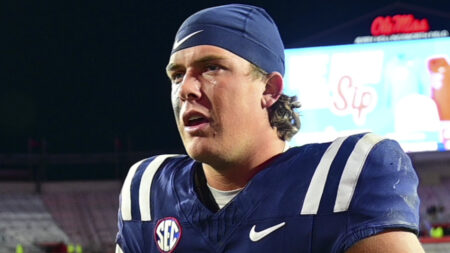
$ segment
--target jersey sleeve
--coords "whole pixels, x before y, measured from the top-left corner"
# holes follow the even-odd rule
[[[144,237],[143,233],[145,222],[149,228],[149,224],[153,222],[151,200],[152,185],[154,185],[154,178],[158,171],[161,171],[165,164],[169,162],[171,157],[180,156],[178,155],[158,155],[140,161],[131,166],[125,179],[121,190],[118,217],[118,231],[116,239],[116,251],[119,253],[137,253],[146,252],[149,243],[152,243],[153,238]]]
[[[417,194],[418,180],[417,175],[408,156],[403,151],[397,142],[385,139],[378,142],[368,153],[355,187],[354,192],[352,197],[348,207],[348,216],[347,231],[340,239],[340,246],[342,251],[346,250],[358,241],[363,239],[388,230],[399,230],[410,231],[417,234],[419,221],[419,198]],[[364,159],[363,156],[358,159]]]
[[[139,170],[142,169],[142,164],[147,160],[143,160],[136,163],[130,168],[123,184],[119,199],[118,222],[118,232],[116,238],[116,249],[115,253],[124,253],[143,252],[140,247],[142,240],[141,235],[139,232],[139,228],[134,227],[139,226],[139,222],[133,222],[132,215],[132,189],[136,182],[135,177],[136,179]],[[135,206],[134,209],[139,208]],[[133,240],[129,240],[133,238]]]
[[[140,227],[141,226],[140,222],[132,221],[126,221],[126,225],[120,213],[120,209],[119,208],[118,223],[118,232],[116,238],[116,248],[115,253],[138,253],[143,252],[142,248],[142,244],[143,240]]]

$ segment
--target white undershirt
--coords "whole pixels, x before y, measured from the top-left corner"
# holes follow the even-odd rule
[[[207,185],[209,189],[210,189],[211,193],[220,209],[221,209],[233,199],[243,188],[235,189],[236,190],[225,191],[219,190],[212,187],[208,184]]]
[[[207,185],[211,192],[216,202],[220,209],[221,209],[233,199],[243,188],[235,189],[236,190],[225,191],[219,190],[210,186],[208,183]],[[285,146],[283,152],[287,151],[290,148],[287,142],[285,142]]]

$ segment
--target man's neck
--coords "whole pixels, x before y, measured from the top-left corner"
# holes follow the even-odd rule
[[[250,180],[259,172],[265,168],[279,155],[284,152],[286,144],[283,140],[278,140],[270,145],[265,145],[260,147],[254,152],[248,152],[249,154],[245,161],[241,162],[225,164],[219,168],[203,163],[203,168],[208,184],[216,189],[224,191],[228,191],[245,187]]]

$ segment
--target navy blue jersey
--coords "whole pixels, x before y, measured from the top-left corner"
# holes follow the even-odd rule
[[[318,252],[343,252],[359,240],[387,230],[404,230],[417,233],[419,200],[417,193],[418,180],[409,158],[395,141],[383,139],[373,134],[360,134],[344,138],[339,138],[332,143],[312,144],[291,148],[277,157],[263,170],[253,177],[244,189],[223,208],[215,212],[205,206],[200,199],[195,188],[194,172],[201,164],[184,155],[162,155],[143,160],[132,166],[122,188],[119,215],[117,242],[117,252],[133,253],[170,252],[295,252],[303,253]]]

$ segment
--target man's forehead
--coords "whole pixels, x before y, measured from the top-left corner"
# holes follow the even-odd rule
[[[245,59],[225,49],[216,46],[204,45],[199,45],[201,46],[196,46],[184,49],[176,52],[172,54],[167,65],[166,70],[169,71],[173,68],[197,63],[213,61],[214,60],[239,59],[245,61]]]

